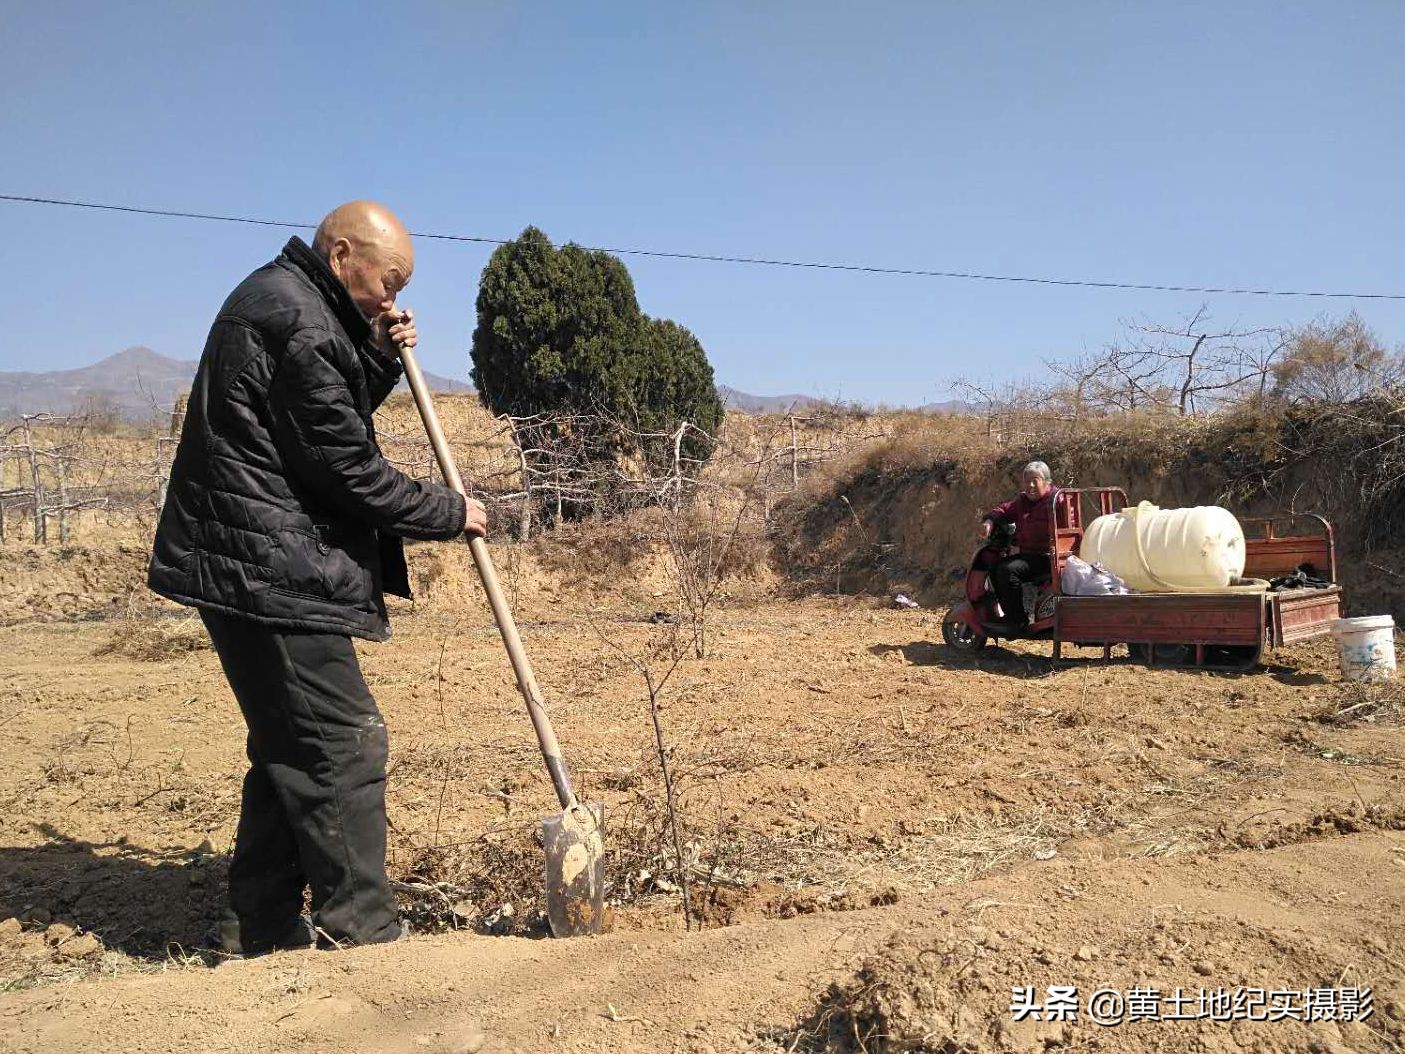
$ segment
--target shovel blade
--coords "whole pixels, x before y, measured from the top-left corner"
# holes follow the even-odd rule
[[[599,805],[578,805],[574,808],[543,818],[543,839],[545,858],[547,912],[552,933],[556,937],[591,935],[602,932],[604,917],[604,884],[603,807]]]

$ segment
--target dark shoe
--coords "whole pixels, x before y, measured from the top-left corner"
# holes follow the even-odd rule
[[[312,947],[316,944],[316,933],[310,918],[305,915],[300,915],[296,923],[275,944],[276,950],[293,950]]]
[[[991,621],[982,624],[988,635],[1008,639],[1014,639],[1023,636],[1028,627],[1028,622]]]
[[[278,950],[293,950],[314,947],[318,940],[310,918],[301,914],[293,925],[278,939],[270,945],[262,942],[246,949],[241,940],[239,921],[234,916],[226,916],[217,923],[210,936],[210,943],[222,956],[232,959],[252,958]]]
[[[398,920],[397,928],[381,939],[370,943],[388,943],[404,939],[410,936],[411,930],[408,922],[403,918]],[[325,933],[317,932],[315,937],[318,947],[323,950],[336,950],[355,945],[344,941],[335,940]]]

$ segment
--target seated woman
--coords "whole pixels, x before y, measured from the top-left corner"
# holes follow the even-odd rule
[[[1000,559],[989,572],[1004,616],[1003,622],[987,624],[989,629],[1006,637],[1019,636],[1028,627],[1028,616],[1024,608],[1023,586],[1027,583],[1041,583],[1048,580],[1051,574],[1050,551],[1053,532],[1051,521],[1062,499],[1062,492],[1052,486],[1050,469],[1043,461],[1032,461],[1023,468],[1021,494],[986,513],[982,519],[981,538],[989,538],[994,524],[1013,524],[1018,552]]]

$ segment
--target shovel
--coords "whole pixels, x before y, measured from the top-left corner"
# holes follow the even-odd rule
[[[469,547],[508,654],[562,812],[543,818],[547,909],[551,931],[556,938],[600,933],[603,921],[604,853],[602,840],[603,808],[597,805],[587,806],[578,801],[566,770],[562,754],[514,620],[500,586],[485,540],[472,536]],[[401,348],[400,355],[407,379],[446,484],[462,495],[465,490],[420,369],[412,350]]]

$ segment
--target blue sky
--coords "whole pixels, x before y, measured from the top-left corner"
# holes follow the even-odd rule
[[[1405,293],[1405,125],[1405,4],[1398,2],[891,2],[511,4],[503,2],[34,4],[0,0],[0,192],[311,221],[345,198],[377,197],[416,229],[509,238],[533,222],[557,242],[1100,280]],[[1075,289],[627,258],[644,311],[683,322],[703,340],[720,381],[761,394],[799,391],[895,404],[942,398],[953,376],[1011,377],[1116,338],[1121,318],[1172,320],[1207,301],[1218,323],[1291,324],[1355,308],[1391,345],[1405,339],[1405,302],[1299,300]],[[235,282],[278,251],[286,231],[0,203],[0,277],[11,307],[0,343],[0,370],[80,366],[135,343],[194,359],[216,308]],[[401,300],[418,311],[426,367],[466,377],[476,284],[489,247],[421,242],[415,279]]]

